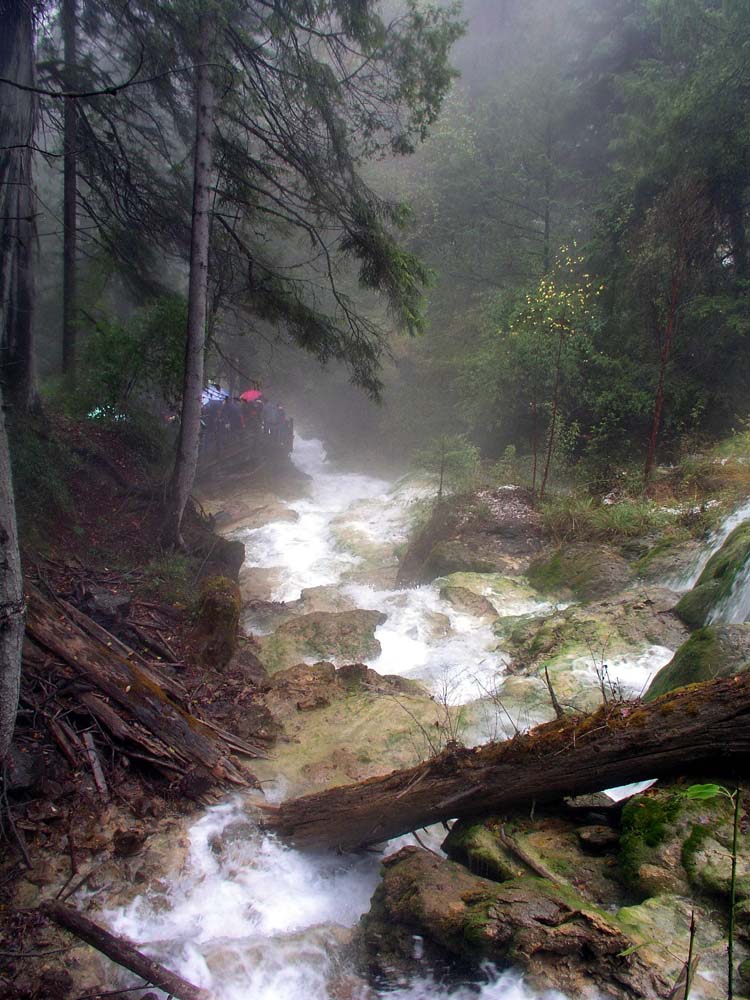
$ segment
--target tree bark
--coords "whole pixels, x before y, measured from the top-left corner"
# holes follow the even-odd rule
[[[26,631],[35,644],[51,652],[105,694],[164,744],[168,753],[178,760],[202,765],[217,779],[243,785],[249,782],[219,749],[209,729],[173,701],[149,672],[135,659],[127,659],[121,653],[88,635],[69,618],[65,617],[36,590],[30,587]]]
[[[550,722],[505,742],[472,749],[447,750],[435,758],[413,768],[288,801],[278,807],[260,806],[266,812],[265,827],[298,847],[352,849],[380,842],[446,819],[498,812],[525,802],[548,801],[646,779],[686,773],[692,767],[724,769],[730,761],[747,761],[750,751],[750,673],[676,690],[646,705],[639,702],[607,704],[591,715]]]
[[[42,912],[57,923],[117,963],[143,979],[147,985],[151,985],[180,1000],[210,1000],[211,994],[207,990],[197,987],[142,953],[129,941],[113,935],[77,911],[60,902],[51,901],[44,904]]]
[[[204,14],[199,17],[199,42],[196,54],[195,133],[193,197],[187,332],[180,431],[174,468],[170,485],[162,538],[169,547],[184,548],[181,530],[183,515],[196,474],[200,437],[201,394],[203,387],[207,307],[211,182],[214,121],[214,88],[209,64],[215,28],[213,15]]]
[[[32,148],[37,115],[37,103],[34,94],[6,84],[0,84],[0,222],[0,375],[4,385],[6,401],[16,410],[23,413],[33,408],[37,402],[32,326],[34,295],[34,251],[36,231],[32,163]],[[31,4],[23,0],[0,0],[0,75],[30,87],[34,85],[33,21]]]
[[[77,240],[77,120],[76,99],[66,98],[64,104],[63,234],[63,320],[62,343],[62,372],[68,376],[74,378],[76,355],[76,262]],[[61,8],[65,67],[65,80],[68,91],[75,91],[77,84],[75,69],[77,63],[76,0],[63,0]]]
[[[8,449],[1,389],[0,390],[0,763],[4,760],[11,743],[15,722],[20,686],[21,654],[24,631],[24,601],[9,453]]]

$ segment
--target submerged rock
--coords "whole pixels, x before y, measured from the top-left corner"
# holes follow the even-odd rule
[[[511,658],[509,671],[516,676],[504,679],[497,694],[503,699],[510,695],[521,679],[534,680],[534,684],[525,686],[534,706],[550,701],[544,683],[544,667],[548,669],[556,694],[563,704],[586,710],[595,708],[601,698],[597,673],[606,663],[609,680],[616,684],[619,676],[626,694],[639,694],[649,679],[649,671],[656,669],[668,659],[669,653],[686,639],[688,631],[673,612],[674,594],[660,587],[627,591],[621,596],[585,605],[559,609],[544,617],[529,615],[499,619],[494,627],[502,648]]]
[[[385,860],[383,881],[374,894],[370,911],[361,919],[360,936],[362,959],[373,974],[394,978],[414,967],[414,934],[422,936],[426,956],[442,954],[470,962],[490,961],[521,966],[539,988],[556,988],[576,997],[651,998],[664,994],[668,983],[633,950],[634,942],[603,913],[573,892],[535,877],[524,876],[500,884],[469,874],[462,866],[420,849],[408,846]]]
[[[673,659],[656,674],[644,697],[645,701],[651,700],[676,688],[690,684],[744,672],[750,668],[750,624],[744,625],[710,626],[697,630],[677,651]]]

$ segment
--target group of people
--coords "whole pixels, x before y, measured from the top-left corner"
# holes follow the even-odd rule
[[[232,444],[240,444],[243,440],[252,446],[290,454],[293,448],[294,433],[293,420],[287,416],[282,402],[269,400],[258,390],[249,390],[237,397],[232,397],[216,384],[212,384],[203,392],[202,403],[203,451],[211,455],[216,455]]]

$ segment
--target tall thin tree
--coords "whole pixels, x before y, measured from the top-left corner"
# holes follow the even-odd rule
[[[17,411],[26,412],[37,403],[33,342],[34,262],[36,233],[32,162],[33,144],[37,113],[37,101],[32,91],[0,83],[0,135],[4,139],[0,151],[0,373],[7,402]],[[34,15],[32,0],[0,0],[0,77],[16,81],[27,89],[34,86]]]
[[[194,480],[197,466],[200,434],[201,394],[203,387],[208,285],[208,269],[215,96],[210,62],[216,29],[215,15],[205,11],[198,16],[195,82],[195,130],[192,214],[187,331],[180,431],[163,532],[164,543],[174,547],[183,547],[181,528],[184,512]]]
[[[64,99],[63,124],[64,146],[63,189],[63,319],[62,342],[62,370],[69,378],[74,378],[76,354],[76,264],[77,242],[77,102],[75,98],[69,97]],[[62,0],[61,13],[66,89],[71,92],[76,90],[77,40],[77,0]]]

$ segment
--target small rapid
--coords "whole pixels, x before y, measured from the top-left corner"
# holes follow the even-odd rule
[[[557,992],[533,993],[519,975],[484,965],[475,982],[440,983],[428,972],[380,993],[357,977],[342,956],[352,928],[368,907],[378,881],[382,853],[368,852],[356,855],[301,854],[260,833],[246,814],[239,798],[212,808],[189,830],[189,850],[181,872],[157,897],[139,896],[127,907],[104,913],[114,932],[146,944],[142,948],[192,982],[209,990],[215,1000],[375,1000],[380,996],[400,1000],[565,1000]],[[406,836],[388,845],[388,853],[415,840]],[[129,980],[113,969],[113,979],[124,986]],[[430,845],[438,847],[440,836]]]
[[[518,974],[485,965],[470,980],[444,981],[427,967],[420,976],[377,990],[357,976],[347,950],[356,921],[367,911],[378,880],[382,855],[376,852],[345,856],[299,853],[260,831],[239,797],[209,809],[190,829],[187,855],[177,875],[105,915],[110,926],[220,1000],[474,1000],[565,1000],[558,994],[533,992]],[[296,602],[309,588],[334,587],[350,607],[381,611],[386,617],[375,633],[381,652],[367,664],[381,674],[396,674],[423,683],[445,707],[491,702],[493,689],[508,666],[489,617],[454,608],[436,585],[395,589],[395,547],[408,538],[415,501],[431,495],[427,486],[411,482],[392,483],[377,477],[334,469],[320,441],[297,438],[294,463],[310,477],[307,497],[287,503],[297,518],[241,530],[236,535],[247,545],[247,567],[274,571],[273,601]],[[527,619],[550,614],[556,608],[523,585],[505,581],[500,589],[488,586],[481,595],[501,617]],[[638,693],[653,672],[671,657],[672,650],[651,646],[636,656],[611,657],[608,676],[629,693]],[[363,558],[341,541],[351,532],[392,554],[389,573],[375,573],[370,580]],[[599,683],[590,661],[569,664],[592,689]],[[495,733],[471,730],[472,741],[508,734],[494,719]],[[444,833],[442,826],[427,845],[438,852]],[[388,854],[412,839],[403,838],[384,847]],[[282,776],[268,786],[269,793],[285,787]],[[128,985],[118,972],[112,975],[117,985]],[[530,712],[526,724],[542,721]],[[414,938],[415,955],[420,953],[420,938]]]

